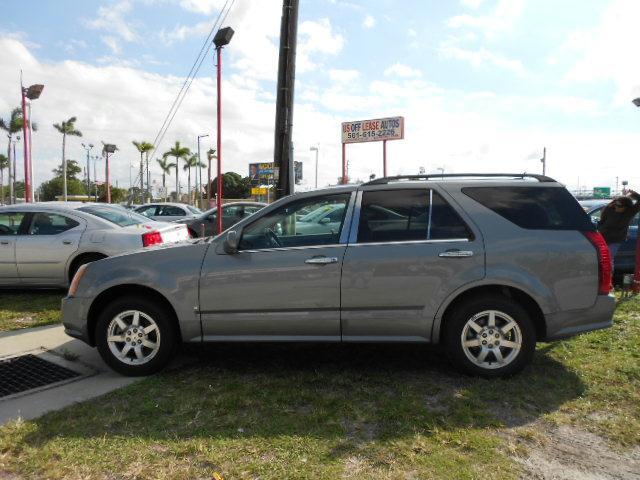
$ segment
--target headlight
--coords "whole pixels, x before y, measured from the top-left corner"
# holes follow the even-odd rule
[[[80,282],[86,271],[88,264],[82,264],[79,268],[75,274],[70,285],[68,292],[68,296],[73,297],[76,293]]]

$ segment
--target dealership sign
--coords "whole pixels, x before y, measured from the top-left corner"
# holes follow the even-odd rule
[[[342,144],[353,143],[380,141],[404,139],[404,117],[391,117],[389,118],[375,119],[347,122],[342,122]]]

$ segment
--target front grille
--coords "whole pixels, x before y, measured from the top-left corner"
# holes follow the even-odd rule
[[[80,376],[80,374],[51,362],[42,359],[32,354],[27,354],[18,357],[14,357],[0,361],[0,398],[33,389],[49,385]]]

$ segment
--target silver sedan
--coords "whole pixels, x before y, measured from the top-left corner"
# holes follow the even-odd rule
[[[0,286],[5,287],[67,287],[80,265],[115,255],[156,245],[174,243],[188,239],[188,232],[185,226],[172,223],[156,222],[118,207],[105,204],[94,204],[51,202],[0,207]]]

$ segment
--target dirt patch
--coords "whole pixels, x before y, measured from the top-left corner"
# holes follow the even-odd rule
[[[575,427],[567,426],[561,426],[557,428],[546,428],[539,432],[534,438],[526,439],[519,436],[518,441],[526,446],[527,453],[525,457],[517,458],[524,468],[523,479],[558,480],[640,480],[640,449],[617,451],[611,448],[604,439],[594,434]]]

